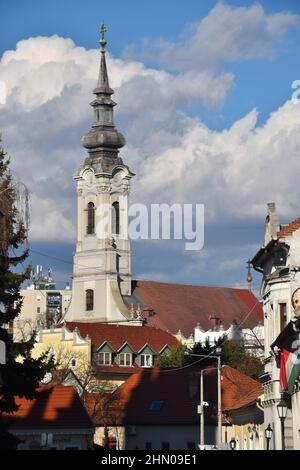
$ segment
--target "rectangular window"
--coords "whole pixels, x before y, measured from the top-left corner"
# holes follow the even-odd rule
[[[107,352],[101,352],[99,353],[98,354],[98,364],[101,365],[111,365],[111,353]]]
[[[37,314],[40,314],[40,307],[37,307]]]
[[[122,366],[131,366],[132,364],[132,354],[128,353],[121,353],[119,357],[119,364]]]
[[[152,450],[152,442],[146,442],[145,445],[145,450]]]
[[[142,354],[141,357],[141,367],[152,367],[152,355],[150,354]]]
[[[285,303],[280,303],[279,305],[280,323],[280,331],[282,331],[285,327],[287,324],[287,304]]]
[[[162,442],[161,448],[163,449],[161,450],[170,450],[170,443],[168,442]]]

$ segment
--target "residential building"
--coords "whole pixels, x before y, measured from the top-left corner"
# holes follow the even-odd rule
[[[19,407],[18,410],[11,414],[5,414],[3,419],[7,419],[9,423],[9,432],[21,440],[18,446],[18,450],[87,450],[93,448],[93,442],[94,426],[82,402],[73,387],[67,386],[59,386],[49,389],[39,389],[37,397],[32,400],[28,400],[24,398],[16,397],[16,403]]]
[[[57,289],[51,268],[49,268],[46,276],[43,272],[43,267],[38,265],[33,273],[32,272],[30,285],[26,289],[22,289],[20,293],[23,298],[23,302],[20,313],[14,322],[13,327],[14,339],[17,341],[26,340],[37,327],[41,326],[46,328],[51,326],[57,324],[66,313],[70,304],[72,293],[68,284],[65,289]]]
[[[108,427],[111,442],[115,448],[130,450],[138,449],[155,450],[193,450],[198,449],[199,439],[199,417],[198,413],[200,373],[199,365],[182,369],[144,370],[132,376],[112,394],[100,397],[96,394],[90,394],[86,400],[87,407],[96,427],[95,444],[103,445],[105,425]],[[257,430],[260,441],[251,447],[258,449],[263,447],[263,415],[254,404],[262,392],[262,387],[260,383],[226,365],[222,369],[221,391],[223,416],[222,447],[227,449],[229,440],[233,436],[237,439],[241,439],[240,448],[251,448],[250,432],[247,427]],[[205,410],[205,444],[213,446],[216,442],[217,432],[217,374],[215,368],[207,368],[204,373],[204,399],[208,406]]]
[[[294,293],[300,286],[300,218],[287,225],[280,225],[274,203],[269,203],[265,226],[264,241],[262,246],[251,261],[253,268],[262,274],[261,293],[264,314],[265,364],[265,374],[262,379],[264,383],[264,394],[261,401],[261,405],[264,410],[264,418],[265,426],[271,425],[273,432],[273,437],[269,447],[275,449],[281,449],[281,425],[278,415],[277,406],[285,390],[280,385],[280,360],[281,334],[288,328],[290,329],[295,319],[296,306],[292,301]],[[296,387],[287,401],[289,406],[285,423],[285,449],[300,449],[299,434],[299,394]]]
[[[132,374],[142,369],[154,367],[157,356],[168,352],[179,343],[174,336],[164,331],[152,327],[97,323],[66,323],[60,327],[48,329],[42,329],[38,331],[33,353],[34,358],[47,350],[51,352],[58,363],[59,368],[71,368],[83,383],[86,384],[86,377],[82,377],[89,373],[88,369],[90,365],[98,372],[99,381],[109,383],[114,386],[120,385]]]

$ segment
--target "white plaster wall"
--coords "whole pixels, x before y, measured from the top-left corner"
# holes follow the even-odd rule
[[[293,415],[292,413],[293,423],[293,432],[294,446],[294,450],[300,450],[300,391],[299,391],[292,396],[292,407]]]
[[[170,442],[170,450],[187,450],[187,442],[195,442],[196,450],[199,443],[199,426],[181,426],[177,425],[171,426],[162,425],[160,426],[136,426],[136,436],[126,436],[126,450],[132,450],[137,449],[141,450],[145,449],[145,442],[152,442],[152,450],[161,450],[162,446],[162,442]],[[205,426],[205,444],[214,444],[216,441],[216,427],[212,426]]]

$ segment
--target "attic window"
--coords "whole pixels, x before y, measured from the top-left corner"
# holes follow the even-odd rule
[[[142,354],[140,359],[141,363],[141,367],[152,367],[152,355],[150,354]]]
[[[101,365],[111,365],[112,363],[112,356],[110,352],[102,352],[98,353],[98,364]]]
[[[161,411],[162,408],[164,404],[164,401],[162,400],[154,400],[150,403],[149,410],[150,411]]]

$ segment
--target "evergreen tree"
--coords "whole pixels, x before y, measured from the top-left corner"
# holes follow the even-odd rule
[[[155,364],[157,367],[162,369],[167,368],[178,368],[182,367],[186,364],[187,358],[186,354],[187,352],[187,348],[180,344],[171,349],[170,352],[161,355],[156,358]]]
[[[40,381],[53,366],[52,360],[48,360],[47,353],[35,359],[30,356],[34,343],[35,331],[29,340],[19,343],[14,342],[11,329],[14,319],[19,315],[22,304],[22,298],[20,291],[22,283],[29,278],[30,272],[29,267],[25,269],[23,264],[28,256],[28,249],[24,248],[27,237],[27,230],[22,212],[18,206],[18,200],[19,196],[18,185],[13,179],[9,170],[9,160],[1,145],[0,140],[0,337],[1,347],[5,346],[6,356],[5,363],[0,365],[0,433],[5,427],[3,417],[3,412],[10,413],[18,409],[14,397],[24,397],[28,399],[34,398]]]

